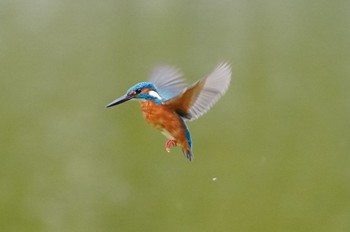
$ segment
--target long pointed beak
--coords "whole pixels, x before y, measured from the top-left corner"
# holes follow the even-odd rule
[[[122,103],[128,101],[132,99],[133,98],[127,95],[125,95],[115,100],[106,106],[106,108],[108,108]]]

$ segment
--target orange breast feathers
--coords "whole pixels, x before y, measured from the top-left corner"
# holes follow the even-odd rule
[[[151,100],[141,101],[141,108],[144,117],[148,124],[152,125],[154,127],[158,130],[169,139],[174,140],[178,143],[177,144],[187,149],[190,147],[187,141],[185,131],[183,127],[183,119],[178,115],[171,109],[166,105],[160,104],[156,104]]]

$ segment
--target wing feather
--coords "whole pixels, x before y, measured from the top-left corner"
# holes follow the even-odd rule
[[[182,93],[186,85],[186,84],[183,78],[182,79],[182,74],[178,69],[171,66],[166,65],[162,65],[155,68],[151,75],[150,82],[154,84],[159,94],[163,99],[163,101],[169,100],[170,99]]]
[[[218,65],[216,69],[207,77],[202,80],[204,84],[197,97],[193,101],[193,103],[189,109],[190,121],[198,118],[207,112],[224,94],[227,90],[229,86],[231,79],[231,66],[227,63],[223,63]]]
[[[231,66],[227,63],[221,63],[212,73],[205,78],[197,82],[188,88],[184,90],[182,94],[166,102],[169,106],[176,110],[181,116],[189,120],[194,120],[205,114],[220,98],[227,90],[229,86],[231,79]]]

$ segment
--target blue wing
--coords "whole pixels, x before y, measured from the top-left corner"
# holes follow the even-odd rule
[[[181,94],[182,93],[184,89],[186,84],[184,80],[183,78],[182,80],[182,73],[177,69],[173,67],[167,65],[163,65],[155,68],[151,75],[150,82],[154,84],[157,90],[159,95],[164,99],[161,100],[165,101],[170,99]]]

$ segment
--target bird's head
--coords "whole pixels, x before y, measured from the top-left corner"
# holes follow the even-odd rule
[[[152,83],[148,82],[142,82],[135,85],[128,90],[126,94],[115,100],[106,106],[106,108],[114,106],[133,99],[146,100],[153,100],[156,104],[160,104],[162,102],[162,98],[158,93],[156,88]]]

